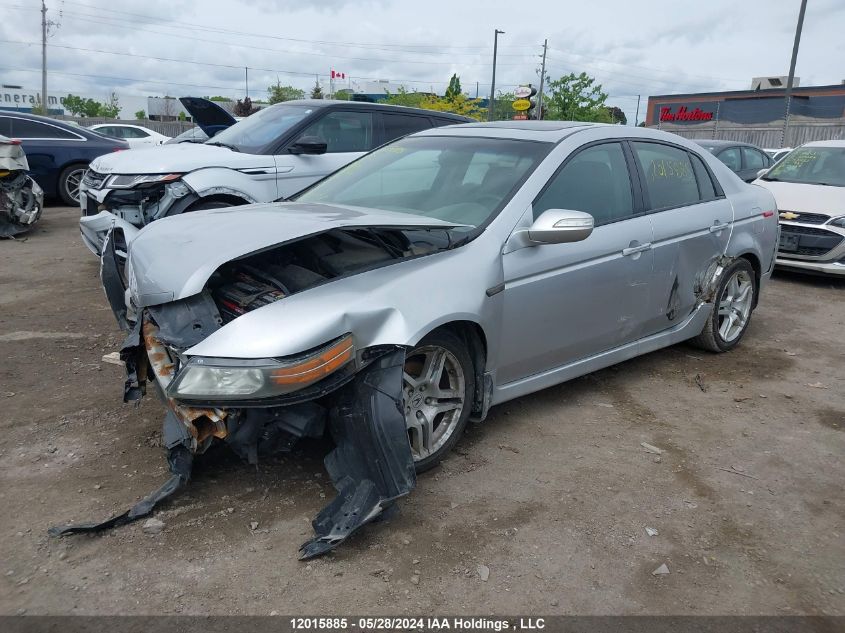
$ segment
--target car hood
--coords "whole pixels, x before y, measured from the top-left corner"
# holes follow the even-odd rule
[[[775,197],[779,211],[789,211],[809,213],[817,213],[836,216],[845,214],[845,187],[782,182],[758,179],[753,183],[768,189]]]
[[[202,168],[221,167],[235,169],[275,168],[272,156],[248,154],[234,151],[228,148],[200,143],[182,143],[134,149],[128,152],[117,152],[100,156],[91,163],[90,169],[102,174],[127,174],[186,173]]]
[[[189,97],[181,97],[180,101],[185,109],[189,112],[195,123],[210,137],[223,130],[235,124],[236,120],[232,115],[216,103],[205,98]]]
[[[162,219],[145,226],[130,243],[127,269],[130,293],[135,306],[139,308],[175,301],[199,293],[215,270],[227,262],[258,251],[333,229],[359,227],[452,228],[455,224],[423,216],[394,212],[332,205],[297,203],[273,203],[200,211]]]

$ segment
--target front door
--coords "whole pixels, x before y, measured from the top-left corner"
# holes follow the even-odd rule
[[[650,217],[643,214],[631,181],[631,158],[620,142],[606,142],[587,146],[577,151],[552,178],[534,202],[532,211],[535,218],[548,208],[585,211],[593,215],[596,228],[586,240],[577,243],[537,245],[506,253],[503,258],[505,284],[500,365],[496,381],[506,383],[541,373],[635,340],[640,337],[652,267],[652,230]]]
[[[298,138],[305,136],[315,136],[324,140],[327,145],[326,153],[317,155],[292,154],[286,149],[275,156],[279,197],[286,198],[309,186],[318,180],[344,166],[375,147],[373,113],[365,111],[351,111],[333,110],[321,117],[302,132]]]

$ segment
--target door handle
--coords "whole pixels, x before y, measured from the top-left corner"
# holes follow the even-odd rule
[[[641,245],[625,248],[622,251],[622,256],[629,256],[652,249],[652,243],[646,243]]]
[[[717,220],[713,225],[709,227],[709,232],[713,233],[717,233],[727,228],[728,225]]]

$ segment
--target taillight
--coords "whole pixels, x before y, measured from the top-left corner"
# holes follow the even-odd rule
[[[123,151],[129,148],[120,147],[116,147],[111,151],[116,152]]]

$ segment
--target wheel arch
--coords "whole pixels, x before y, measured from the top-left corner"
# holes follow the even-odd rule
[[[222,202],[236,206],[248,204],[252,202],[244,197],[242,197],[233,193],[213,193],[205,196],[201,195],[189,205],[186,210],[190,210],[194,206],[211,202]]]
[[[759,298],[762,275],[762,265],[760,260],[756,254],[750,251],[747,251],[736,256],[736,259],[743,259],[749,262],[754,272],[755,278],[755,286],[754,299],[752,308],[756,308]]]

